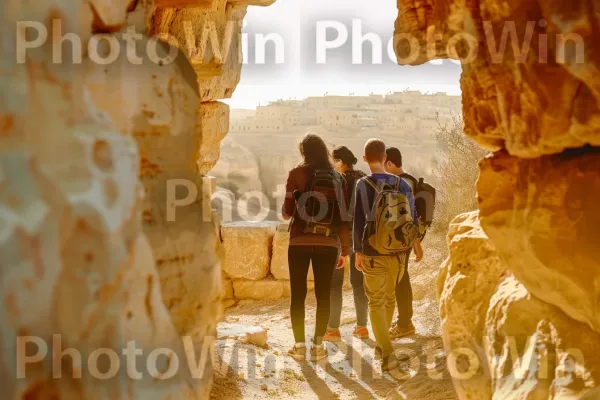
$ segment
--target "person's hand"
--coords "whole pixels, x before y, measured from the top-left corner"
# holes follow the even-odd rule
[[[344,268],[345,258],[345,256],[340,255],[339,257],[338,255],[337,265],[337,269],[341,269]]]
[[[423,254],[424,256],[423,250],[419,242],[418,244],[414,246],[415,257],[415,261],[418,262],[420,262],[423,258]]]
[[[363,269],[361,263],[361,259],[362,253],[358,252],[356,253],[355,254],[355,267],[358,271],[363,272]]]

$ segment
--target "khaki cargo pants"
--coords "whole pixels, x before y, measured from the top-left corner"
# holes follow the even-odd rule
[[[396,300],[395,291],[397,284],[403,276],[406,263],[407,254],[396,254],[398,255],[374,256],[368,256],[362,255],[361,260],[361,265],[364,276],[364,284],[366,293],[369,300],[369,314],[371,321],[373,333],[378,344],[382,351],[383,356],[387,356],[393,353],[392,343],[389,334],[389,330],[391,326],[395,309]]]

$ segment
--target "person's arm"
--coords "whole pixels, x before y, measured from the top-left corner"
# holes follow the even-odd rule
[[[353,249],[355,253],[362,253],[362,240],[364,232],[366,220],[366,210],[363,204],[364,201],[363,196],[363,192],[366,188],[364,182],[360,181],[356,184],[355,197],[354,207],[353,234]]]
[[[420,262],[422,259],[424,255],[424,253],[421,244],[421,240],[418,238],[417,238],[414,244],[413,248],[415,255],[415,260],[416,262]]]
[[[410,203],[412,217],[414,222],[418,224],[418,217],[416,212],[415,201],[414,196],[412,190],[408,184],[406,184],[407,189],[408,193],[409,205]],[[421,241],[418,237],[413,245],[413,249],[415,254],[415,261],[420,262],[423,257],[423,250],[421,245]]]
[[[346,180],[342,176],[341,185],[342,183],[341,194],[342,198],[340,203],[340,211],[342,220],[339,233],[339,237],[341,249],[341,256],[344,257],[348,255],[351,251],[352,242],[351,233],[352,228],[351,221],[347,207],[349,198],[348,187],[349,186]]]
[[[288,220],[292,218],[296,206],[294,197],[293,192],[297,189],[293,178],[292,171],[290,171],[287,180],[286,186],[286,190],[284,202],[282,208],[282,215],[284,220]]]

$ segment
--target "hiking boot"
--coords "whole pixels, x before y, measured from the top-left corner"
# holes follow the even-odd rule
[[[288,351],[288,355],[298,361],[302,361],[306,360],[306,355],[307,351],[306,346],[299,347],[295,345]]]
[[[332,342],[339,342],[343,339],[341,339],[341,334],[339,330],[339,329],[328,328],[323,338],[323,341]]]
[[[367,327],[365,326],[357,326],[354,331],[353,334],[353,336],[361,339],[368,339],[369,337],[369,332]]]
[[[381,367],[382,373],[388,372],[396,369],[399,367],[399,363],[397,358],[394,353],[382,358]]]
[[[311,355],[310,360],[314,362],[317,362],[325,358],[327,358],[328,354],[327,348],[323,345],[314,345],[311,349]]]
[[[415,327],[411,321],[408,326],[408,327],[403,328],[396,324],[390,329],[389,333],[390,337],[392,340],[409,336],[414,334],[416,330]]]

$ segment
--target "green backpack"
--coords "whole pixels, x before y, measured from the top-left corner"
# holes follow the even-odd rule
[[[410,204],[408,197],[399,191],[401,179],[397,179],[394,187],[386,183],[382,187],[378,187],[376,183],[366,176],[363,180],[372,187],[375,191],[373,206],[370,217],[368,220],[365,232],[365,237],[368,241],[369,245],[381,255],[386,255],[393,254],[410,250],[413,246],[415,241],[419,236],[419,226],[413,219]]]

